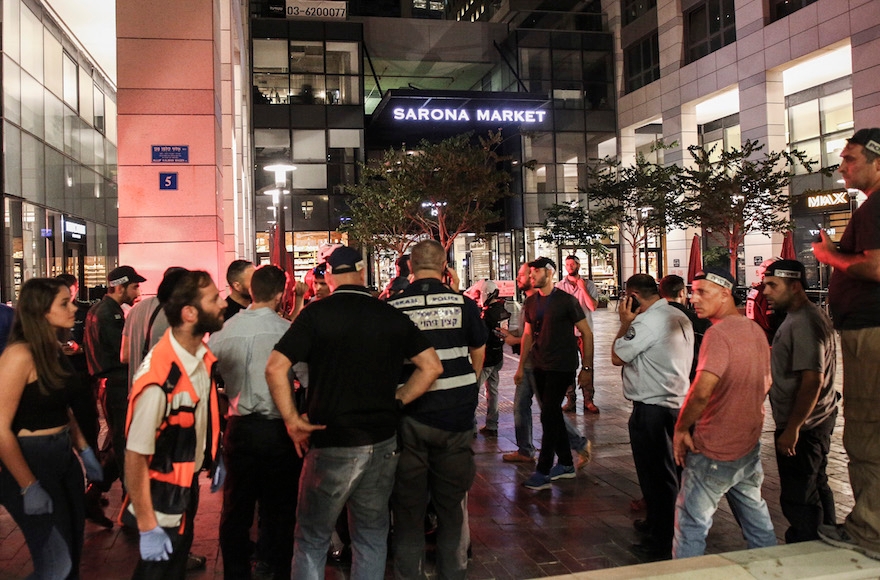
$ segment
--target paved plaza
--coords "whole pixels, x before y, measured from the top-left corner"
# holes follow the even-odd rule
[[[631,512],[630,501],[641,496],[631,455],[627,427],[630,405],[622,396],[620,370],[610,364],[610,345],[619,325],[613,302],[610,309],[594,313],[595,331],[596,402],[602,414],[585,416],[578,410],[576,424],[593,442],[594,460],[572,480],[561,480],[551,490],[531,491],[520,485],[534,470],[532,465],[502,463],[501,454],[515,450],[512,410],[514,388],[512,379],[518,358],[508,353],[501,375],[501,416],[498,438],[479,437],[473,442],[478,471],[469,499],[470,524],[473,552],[468,574],[471,579],[511,579],[547,577],[638,564],[642,562],[628,550],[639,539],[631,524],[645,513]],[[108,531],[87,522],[81,577],[89,579],[121,579],[131,577],[138,554],[137,534],[115,527]],[[191,579],[222,578],[222,564],[217,537],[221,499],[219,494],[211,495],[205,477],[196,527],[195,553],[208,555],[208,569],[187,575]],[[22,578],[30,573],[29,555],[23,538],[9,516],[2,511],[0,527],[0,580]],[[779,484],[772,444],[773,425],[768,406],[762,442],[765,474],[764,491],[780,543],[787,525],[778,504]],[[827,470],[841,519],[850,510],[852,499],[842,442],[842,419],[838,420]],[[746,545],[726,503],[722,502],[707,542],[707,555],[746,549]],[[327,566],[327,579],[348,579],[348,567]],[[110,509],[117,509],[121,499],[118,482],[109,495]],[[483,424],[486,397],[483,392],[478,413],[479,426]],[[534,405],[535,440],[540,443],[540,422]]]

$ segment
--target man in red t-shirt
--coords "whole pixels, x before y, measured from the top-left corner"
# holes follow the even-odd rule
[[[732,292],[736,282],[730,274],[722,270],[708,269],[695,276],[692,301],[698,316],[712,321],[703,339],[695,378],[677,420],[673,440],[675,462],[684,468],[676,506],[673,559],[702,555],[705,550],[705,540],[720,499],[726,494],[750,548],[771,546],[777,543],[767,506],[761,495],[763,472],[760,457],[760,438],[764,415],[763,402],[770,387],[770,352],[764,333],[758,325],[738,313]]]

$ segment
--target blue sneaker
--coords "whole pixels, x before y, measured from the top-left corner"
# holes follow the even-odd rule
[[[566,466],[558,464],[550,469],[549,480],[554,481],[561,479],[571,479],[576,477],[576,471],[574,466]]]
[[[551,480],[550,476],[541,473],[537,471],[531,475],[523,484],[526,488],[534,490],[542,490],[551,488]]]

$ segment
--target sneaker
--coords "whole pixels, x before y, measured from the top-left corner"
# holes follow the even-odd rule
[[[479,429],[479,433],[480,433],[487,437],[497,437],[498,433],[497,428],[492,428],[485,426]]]
[[[578,451],[578,456],[575,468],[579,470],[586,466],[591,460],[592,455],[591,448],[591,441],[587,440],[587,441],[584,447]]]
[[[571,479],[576,477],[576,471],[574,466],[566,466],[558,464],[551,468],[549,478],[553,481],[561,479]]]
[[[596,415],[600,414],[599,408],[594,404],[592,400],[585,402],[583,408],[585,414],[596,414]]]
[[[822,540],[831,545],[840,548],[853,550],[873,559],[880,560],[880,552],[874,551],[864,547],[858,544],[855,539],[850,536],[843,525],[833,525],[823,524],[818,527],[818,534]]]
[[[551,482],[551,477],[536,471],[523,483],[524,487],[534,490],[550,489],[552,487]]]
[[[187,558],[186,567],[186,571],[190,571],[201,570],[206,568],[207,557],[206,556],[189,553]]]
[[[567,403],[562,407],[562,411],[566,413],[576,413],[576,403],[573,399],[569,399]]]
[[[534,463],[534,458],[530,456],[522,454],[518,450],[513,452],[507,453],[502,456],[502,460],[505,462],[520,463]]]

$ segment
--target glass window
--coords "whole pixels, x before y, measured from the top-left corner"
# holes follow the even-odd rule
[[[309,164],[297,163],[297,169],[293,175],[293,189],[314,189],[327,190],[327,176],[326,165],[322,164]]]
[[[647,12],[656,6],[656,0],[622,0],[621,8],[623,23],[624,26],[634,21],[639,17]]]
[[[818,0],[771,0],[771,19],[774,21],[782,18],[804,7],[817,1]]]
[[[685,16],[686,26],[686,50],[687,62],[692,62],[735,41],[736,37],[734,9],[734,0],[705,0],[704,2],[687,12]]]
[[[340,148],[344,147],[357,148],[361,148],[363,139],[362,131],[355,129],[329,129],[328,134],[329,144],[331,148]]]
[[[539,80],[552,78],[549,48],[520,48],[520,75],[522,79]]]
[[[94,143],[94,167],[97,172],[102,175],[105,173],[105,167],[106,159],[104,143],[104,137],[97,131],[93,131]]]
[[[116,144],[117,142],[117,113],[116,104],[112,98],[105,98],[105,135],[109,143]]]
[[[45,86],[55,94],[61,97],[62,93],[63,76],[62,67],[63,53],[61,44],[51,33],[48,29],[44,29],[44,50]]]
[[[789,107],[789,120],[790,142],[797,142],[807,139],[820,136],[820,120],[818,107],[819,103],[818,99],[812,100]]]
[[[289,45],[290,65],[290,71],[304,73],[308,72],[315,73],[324,73],[324,46],[323,42],[311,42],[307,41],[291,40]]]
[[[557,50],[552,51],[553,73],[555,80],[582,80],[582,70],[581,51],[567,50]]]
[[[290,148],[290,132],[286,129],[254,129],[254,143],[256,151],[258,155],[263,154],[269,155],[276,154],[280,154],[287,158]]]
[[[552,163],[554,160],[553,137],[553,133],[533,133],[525,136],[524,141],[524,159],[528,161],[534,160],[540,163]]]
[[[17,124],[21,124],[21,71],[19,67],[8,58],[3,58],[3,104],[4,118]]]
[[[824,157],[822,161],[822,168],[832,167],[840,163],[840,154],[847,143],[846,139],[851,136],[851,131],[845,131],[845,132],[824,136]]]
[[[65,194],[66,190],[65,179],[65,158],[62,154],[50,147],[45,149],[45,169],[46,201],[49,206],[70,211],[65,205]]]
[[[853,124],[852,90],[848,89],[828,96],[822,97],[819,102],[821,116],[823,133],[830,133],[841,130],[852,130]]]
[[[38,17],[24,4],[21,13],[21,66],[33,76],[38,82],[43,82],[43,27]]]
[[[355,75],[359,73],[359,66],[360,60],[358,56],[358,43],[334,42],[326,42],[326,71],[330,74],[338,74]]]
[[[80,68],[79,73],[79,94],[80,100],[79,105],[79,115],[91,125],[93,120],[94,105],[93,104],[94,95],[93,82],[88,70],[84,68]]]
[[[323,75],[305,74],[307,75],[295,74],[290,76],[290,86],[291,102],[302,104],[324,104],[326,96]]]
[[[796,143],[796,149],[805,152],[806,156],[809,161],[820,162],[822,161],[822,154],[820,140],[818,138]],[[795,168],[795,174],[804,174],[808,173],[807,169],[798,163]]]
[[[22,128],[41,138],[43,137],[44,111],[44,88],[40,83],[28,74],[22,74],[22,109],[21,122]]]
[[[286,40],[253,39],[253,68],[254,72],[282,73],[289,73],[289,66]]]
[[[326,78],[326,92],[324,100],[328,105],[345,104],[360,104],[360,78],[356,76],[340,76],[328,75]]]
[[[65,107],[64,110],[64,152],[74,158],[79,159],[80,154],[79,139],[77,133],[79,126],[79,118],[75,111]]]
[[[631,92],[659,79],[660,75],[659,60],[659,50],[658,35],[656,31],[648,37],[626,48],[624,52],[624,62],[626,78],[626,86],[627,92]]]
[[[63,98],[66,103],[75,110],[78,111],[78,66],[72,57],[66,53],[63,53]]]
[[[15,61],[19,63],[20,55],[20,2],[11,0],[3,2],[2,34],[3,46],[3,52]]]
[[[93,105],[94,113],[94,125],[95,129],[102,133],[105,131],[105,125],[104,121],[105,117],[105,94],[95,85],[93,85],[93,89],[94,101]]]
[[[3,161],[4,163],[4,190],[7,194],[21,197],[21,133],[18,128],[7,122],[4,125]]]
[[[295,130],[293,133],[293,153],[292,157],[294,162],[303,161],[326,161],[326,139],[324,130]]]
[[[255,74],[253,75],[254,83],[253,100],[254,104],[290,104],[290,94],[289,76],[285,74]]]
[[[64,144],[64,106],[61,100],[47,90],[45,93],[45,138],[46,142],[59,150],[63,150]]]
[[[44,156],[44,144],[26,133],[22,133],[21,142],[22,184],[22,197],[37,203],[45,203]]]
[[[556,133],[556,160],[565,163],[586,163],[586,152],[583,133]]]

